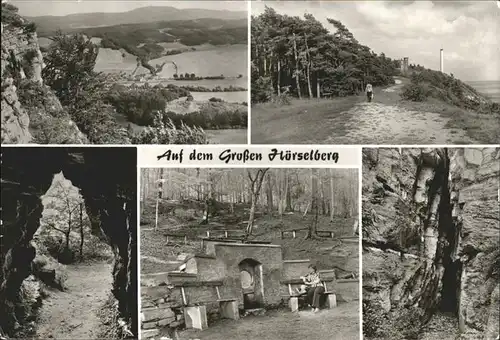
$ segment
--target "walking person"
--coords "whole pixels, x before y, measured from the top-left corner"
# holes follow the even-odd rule
[[[366,91],[368,102],[371,102],[373,97],[373,89],[371,84],[367,84],[366,89]]]
[[[324,293],[325,289],[321,284],[319,273],[316,266],[310,264],[308,268],[310,271],[308,275],[301,277],[303,281],[307,288],[307,299],[308,303],[312,306],[313,312],[316,313],[319,311],[321,294]]]

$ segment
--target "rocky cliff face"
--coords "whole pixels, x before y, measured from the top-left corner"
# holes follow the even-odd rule
[[[2,3],[1,59],[1,95],[2,143],[11,144],[42,143],[51,143],[80,144],[87,143],[86,137],[81,133],[76,125],[64,111],[58,100],[48,87],[43,85],[42,70],[44,66],[42,54],[40,50],[34,25],[17,15],[15,7]],[[59,131],[51,131],[54,119],[58,120]],[[47,136],[47,133],[64,135],[57,138],[58,136]],[[35,93],[26,89],[39,89]]]
[[[363,157],[363,291],[365,334],[372,337],[385,336],[394,329],[401,332],[398,336],[409,336],[411,332],[418,334],[422,326],[438,313],[447,313],[456,316],[458,332],[468,339],[494,339],[498,334],[499,285],[498,268],[500,240],[500,210],[498,202],[498,194],[500,170],[500,148],[480,149],[453,149],[364,149]]]
[[[112,292],[117,301],[120,316],[130,323],[133,334],[137,337],[137,235],[136,212],[136,148],[90,148],[86,149],[48,148],[7,148],[2,150],[1,193],[2,200],[1,219],[2,223],[0,257],[0,330],[13,337],[25,319],[23,309],[24,302],[20,293],[20,288],[25,280],[32,274],[32,262],[36,255],[36,250],[31,241],[40,224],[43,208],[41,198],[51,186],[53,176],[61,171],[76,186],[80,188],[94,231],[104,233],[114,253],[113,282]]]

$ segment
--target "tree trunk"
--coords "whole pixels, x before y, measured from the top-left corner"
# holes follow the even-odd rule
[[[202,187],[199,181],[200,175],[200,168],[197,168],[196,171],[196,176],[198,185],[197,186],[197,200],[200,201],[201,201],[201,193]]]
[[[305,33],[304,34],[305,43],[306,51],[306,55],[307,59],[306,64],[306,68],[307,82],[308,86],[309,98],[313,98],[312,90],[311,85],[311,74],[310,76],[311,61],[308,46],[307,41],[307,37]]]
[[[263,170],[259,168],[254,179],[248,169],[248,176],[250,180],[251,184],[251,193],[252,191],[251,200],[251,206],[250,210],[249,219],[246,231],[247,235],[251,235],[253,230],[253,223],[254,221],[256,204],[258,200],[263,180],[266,173],[269,169],[268,168]]]
[[[301,96],[300,82],[299,75],[300,74],[299,69],[298,52],[297,54],[296,38],[295,33],[293,33],[293,46],[295,62],[295,80],[296,78],[297,91],[299,99],[303,98]]]
[[[333,222],[334,212],[334,182],[333,171],[334,171],[331,167],[330,170],[330,189],[331,193],[330,202],[330,221]]]
[[[279,96],[281,93],[281,63],[278,57],[277,64],[277,92]]]
[[[65,234],[65,249],[69,250],[70,233],[71,231],[72,225],[71,221],[72,215],[70,210],[69,214],[68,223],[68,228]]]
[[[318,99],[321,98],[320,87],[320,83],[319,74],[317,77],[317,97]]]
[[[164,168],[160,168],[160,177],[158,181],[157,194],[156,204],[155,213],[155,231],[157,231],[158,225],[158,216],[159,202],[163,195],[163,182]]]
[[[83,206],[84,202],[80,203],[79,219],[80,225],[80,250],[79,248],[80,256],[80,261],[83,261],[83,256],[84,236],[84,232],[83,213]]]
[[[319,171],[315,168],[311,168],[311,187],[312,193],[311,208],[314,213],[314,219],[310,226],[307,238],[311,238],[315,237],[317,233],[316,234],[318,219],[318,212],[319,208],[318,199],[318,180],[317,171]]]
[[[326,215],[326,206],[325,202],[324,185],[322,180],[321,185],[321,207],[322,215]]]
[[[285,200],[286,204],[285,211],[289,212],[293,210],[291,202],[291,198],[290,181],[288,171],[289,170],[285,168],[284,170],[285,180]]]
[[[267,200],[268,214],[272,214],[274,210],[273,199],[272,184],[271,180],[272,181],[271,173],[268,173],[267,176]]]

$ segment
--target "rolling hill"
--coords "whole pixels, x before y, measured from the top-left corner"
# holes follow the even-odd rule
[[[84,28],[95,27],[113,26],[125,24],[133,24],[150,23],[162,21],[183,20],[195,20],[205,18],[210,18],[224,20],[233,20],[242,19],[247,20],[247,11],[234,12],[236,11],[219,10],[195,9],[178,9],[173,7],[157,6],[148,6],[121,13],[80,13],[63,16],[52,16],[26,17],[26,19],[36,23],[38,28],[37,31],[41,36],[50,34],[59,29],[65,31]]]

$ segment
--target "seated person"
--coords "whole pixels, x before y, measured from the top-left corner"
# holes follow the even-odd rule
[[[316,266],[312,265],[309,265],[310,273],[303,277],[301,277],[304,283],[301,288],[297,290],[301,295],[304,290],[307,294],[307,298],[308,304],[312,306],[314,314],[315,313],[319,312],[320,299],[321,295],[325,290],[321,283],[321,280],[318,272]]]

